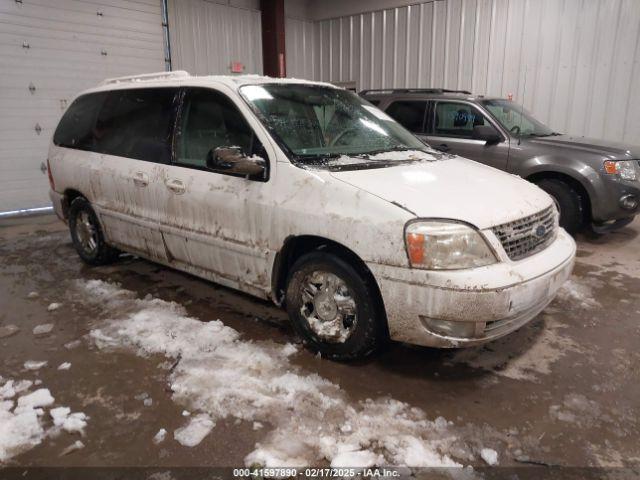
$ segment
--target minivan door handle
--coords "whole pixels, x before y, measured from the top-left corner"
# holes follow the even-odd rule
[[[144,187],[148,186],[149,180],[148,181],[148,176],[146,173],[142,172],[135,172],[133,176],[133,181],[136,186],[140,187]]]
[[[446,152],[450,150],[450,148],[447,144],[443,143],[442,144],[436,145],[433,146],[433,148],[437,150],[442,152]]]
[[[169,190],[176,194],[183,194],[186,190],[185,184],[180,180],[178,179],[169,179],[171,180],[167,180],[165,184]]]

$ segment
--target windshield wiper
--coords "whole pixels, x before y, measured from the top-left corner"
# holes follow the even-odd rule
[[[373,150],[372,151],[353,154],[350,156],[361,157],[369,157],[373,155],[376,155],[384,153],[393,152],[404,151],[418,150],[420,149],[406,146],[395,146],[395,147]]]
[[[343,155],[336,153],[322,153],[318,154],[308,154],[302,155],[298,154],[294,154],[295,160],[303,162],[321,162],[329,159],[341,157]]]
[[[529,136],[538,138],[541,137],[558,136],[563,134],[556,132],[549,132],[551,133],[540,134],[536,133],[532,133],[528,134]]]

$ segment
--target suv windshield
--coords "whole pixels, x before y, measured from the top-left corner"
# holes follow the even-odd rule
[[[501,99],[483,100],[482,103],[497,120],[508,130],[513,134],[517,136],[533,136],[540,137],[545,136],[560,135],[548,127],[534,118],[530,113],[521,106],[508,100]]]
[[[353,163],[353,156],[368,161],[404,161],[423,157],[434,158],[420,152],[428,152],[428,147],[383,112],[351,92],[331,87],[297,84],[244,85],[239,91],[253,107],[265,124],[296,160],[308,163],[329,158],[335,159],[333,163]],[[413,150],[413,156],[398,152]]]

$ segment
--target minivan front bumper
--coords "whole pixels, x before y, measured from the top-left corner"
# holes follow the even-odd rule
[[[378,282],[386,309],[390,335],[392,339],[420,345],[444,348],[465,347],[485,343],[503,336],[519,328],[535,317],[552,301],[560,287],[570,276],[573,268],[576,250],[575,241],[561,228],[556,239],[545,249],[525,259],[514,262],[502,262],[481,268],[452,271],[429,271],[376,264],[368,264]]]

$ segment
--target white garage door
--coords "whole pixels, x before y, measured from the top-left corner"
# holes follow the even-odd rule
[[[165,69],[163,40],[161,0],[0,0],[0,212],[41,207],[49,204],[47,175],[41,168],[46,159],[48,145],[60,116],[68,104],[79,91],[95,85],[104,78],[139,73],[161,71]]]

